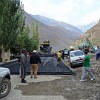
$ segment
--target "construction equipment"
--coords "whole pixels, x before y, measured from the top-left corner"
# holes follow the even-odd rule
[[[52,47],[50,45],[50,41],[48,40],[46,41],[42,41],[44,42],[40,44],[40,51],[44,53],[51,53],[52,49]]]
[[[92,45],[92,44],[88,38],[86,38],[86,40],[80,44],[78,46],[79,49],[83,51],[88,50],[86,51],[90,52],[94,53],[95,51]]]

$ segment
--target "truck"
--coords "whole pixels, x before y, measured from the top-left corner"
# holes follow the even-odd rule
[[[11,81],[10,70],[7,68],[1,67],[0,65],[0,98],[2,98],[6,96],[7,96],[11,89]]]
[[[50,45],[50,41],[49,40],[45,40],[45,41],[42,42],[44,43],[40,43],[40,51],[43,53],[51,53],[52,49],[52,47]]]

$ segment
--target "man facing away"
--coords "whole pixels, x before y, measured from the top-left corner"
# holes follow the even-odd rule
[[[59,66],[61,60],[62,54],[59,50],[57,53],[57,66]]]
[[[23,83],[27,83],[25,79],[26,75],[26,71],[27,63],[27,58],[26,54],[27,54],[26,50],[22,50],[19,60],[20,64],[20,70],[21,74],[20,72],[21,78],[21,82]]]
[[[34,79],[38,78],[37,77],[38,65],[38,63],[41,63],[41,60],[39,55],[36,50],[34,50],[30,58],[30,63],[31,67],[30,70],[31,74],[31,78],[33,78],[33,71],[34,73]]]

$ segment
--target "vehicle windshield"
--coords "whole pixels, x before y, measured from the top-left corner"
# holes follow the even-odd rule
[[[81,51],[77,51],[75,52],[71,52],[70,55],[71,57],[84,55],[85,54]]]
[[[67,54],[68,54],[68,50],[64,50],[64,53]]]

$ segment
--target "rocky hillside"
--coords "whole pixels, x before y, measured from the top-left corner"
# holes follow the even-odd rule
[[[76,44],[76,45],[80,43],[86,39],[87,38],[90,40],[93,45],[100,45],[100,21],[90,29],[84,34],[75,42]]]
[[[51,42],[51,44],[53,48],[53,50],[57,50],[68,47],[73,44],[73,43],[81,34],[73,32],[64,28],[60,28],[58,27],[45,25],[45,24],[39,21],[38,20],[39,26],[39,36],[40,42],[43,42],[45,40],[50,40]],[[27,13],[25,13],[26,19],[26,25],[30,27],[32,27],[30,26],[34,23],[36,23],[36,19],[32,17],[32,16]],[[30,34],[31,36],[31,31]]]

